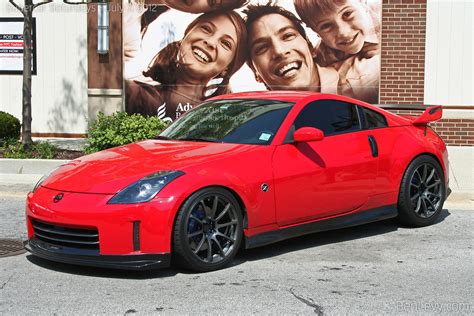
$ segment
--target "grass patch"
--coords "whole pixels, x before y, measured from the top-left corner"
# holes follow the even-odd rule
[[[17,140],[6,140],[1,143],[0,148],[0,154],[3,158],[22,159],[53,159],[56,149],[54,146],[46,142],[35,142],[30,145],[28,149],[22,144]]]
[[[5,140],[0,140],[0,158],[21,159],[64,159],[68,160],[77,158],[84,155],[84,152],[78,151],[65,150],[57,148],[51,144],[47,142],[34,142],[26,149],[21,142],[15,139],[9,139]]]

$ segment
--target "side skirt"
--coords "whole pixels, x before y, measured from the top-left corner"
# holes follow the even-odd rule
[[[253,236],[245,238],[245,248],[248,249],[266,245],[294,237],[300,236],[313,233],[331,230],[355,226],[396,217],[398,214],[397,205],[390,205],[382,207],[363,211],[343,216],[308,223],[267,232]]]

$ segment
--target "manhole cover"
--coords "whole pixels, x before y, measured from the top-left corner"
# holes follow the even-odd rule
[[[18,255],[27,252],[24,248],[23,243],[21,240],[11,239],[0,239],[0,257],[5,257]]]

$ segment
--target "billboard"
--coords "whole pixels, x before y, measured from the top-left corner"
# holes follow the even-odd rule
[[[22,18],[0,18],[0,74],[23,74],[23,27],[24,23]],[[35,35],[36,37],[35,19],[33,19],[33,23],[32,64],[32,73],[36,75],[36,61],[35,42],[36,44]]]
[[[155,115],[166,121],[173,121],[194,106],[211,97],[231,92],[270,90],[307,90],[345,95],[372,103],[378,103],[379,96],[381,20],[381,0],[285,0],[269,3],[255,0],[175,1],[123,0],[123,42],[125,101],[126,111],[150,116]]]

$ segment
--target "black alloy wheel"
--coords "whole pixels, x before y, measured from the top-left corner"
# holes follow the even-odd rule
[[[242,211],[240,205],[232,194],[228,191],[222,188],[206,188],[191,195],[181,208],[176,218],[174,226],[173,241],[174,253],[177,263],[186,268],[201,272],[217,270],[222,268],[229,264],[239,249],[243,234],[242,229]]]
[[[405,173],[400,188],[398,205],[399,211],[399,219],[404,223],[413,226],[424,226],[429,225],[435,222],[439,216],[445,199],[446,191],[444,178],[444,174],[438,162],[433,158],[429,156],[420,156],[411,162]]]

